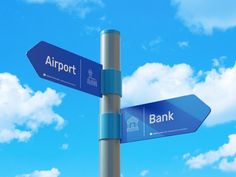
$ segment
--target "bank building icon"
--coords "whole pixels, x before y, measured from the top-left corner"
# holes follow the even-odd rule
[[[127,132],[134,132],[139,131],[139,121],[136,117],[132,116],[128,119],[127,120]]]
[[[87,84],[91,86],[97,87],[97,81],[94,77],[93,79],[93,71],[90,69],[89,68],[88,73]]]

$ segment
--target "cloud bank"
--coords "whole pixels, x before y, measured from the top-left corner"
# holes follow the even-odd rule
[[[207,34],[212,34],[214,30],[219,30],[224,31],[228,29],[236,27],[236,1],[234,0],[172,0],[172,4],[177,7],[177,16],[184,24],[186,26],[192,31]]]
[[[229,142],[221,146],[216,150],[211,150],[205,153],[202,153],[196,156],[192,157],[188,156],[188,161],[187,159],[186,164],[191,168],[196,169],[200,169],[206,166],[218,163],[218,168],[223,171],[236,171],[236,134],[231,134],[233,135],[229,135]],[[231,161],[229,161],[228,158],[235,158]]]
[[[236,62],[234,66],[228,68],[222,67],[213,68],[208,71],[196,71],[189,65],[184,63],[182,64],[177,64],[172,66],[159,63],[148,63],[140,67],[129,76],[126,76],[123,80],[123,93],[122,106],[129,106],[171,98],[191,94],[195,94],[212,108],[212,111],[209,118],[206,120],[205,125],[210,126],[225,123],[236,120],[236,99],[235,95],[236,85]]]
[[[19,80],[16,76],[9,73],[0,73],[0,136],[0,143],[8,143],[13,140],[17,140],[23,142],[29,140],[35,132],[37,132],[40,127],[47,125],[55,124],[55,129],[61,129],[64,124],[64,119],[53,111],[53,108],[60,105],[62,101],[63,95],[48,87],[45,92],[37,91],[35,92],[28,87],[20,84]]]

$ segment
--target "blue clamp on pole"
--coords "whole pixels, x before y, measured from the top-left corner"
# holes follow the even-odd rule
[[[101,140],[108,139],[120,139],[121,136],[120,135],[121,131],[120,133],[121,122],[120,117],[121,117],[119,113],[103,113],[100,118],[100,135],[99,139]]]
[[[122,96],[122,92],[121,75],[121,71],[116,70],[112,69],[104,69],[106,70],[102,70],[102,89],[101,87],[103,96],[104,95],[111,94],[116,94],[120,96]]]

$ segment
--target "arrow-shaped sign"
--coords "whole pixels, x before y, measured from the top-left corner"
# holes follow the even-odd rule
[[[89,93],[96,96],[101,97],[101,75],[102,65],[70,52],[45,42],[41,41],[38,44],[28,51],[27,55],[31,63],[36,71],[40,77],[60,84]]]
[[[123,122],[122,123],[122,134],[121,143],[125,143],[130,142],[155,138],[165,137],[168,136],[181,134],[195,132],[200,126],[209,114],[211,110],[210,107],[200,100],[197,96],[193,95],[190,95],[167,100],[151,103],[125,108],[121,110]]]

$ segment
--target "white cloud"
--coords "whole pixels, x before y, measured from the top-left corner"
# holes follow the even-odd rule
[[[214,68],[215,67],[223,67],[224,65],[224,61],[228,58],[226,56],[222,56],[218,58],[213,58],[212,60]]]
[[[100,32],[101,32],[101,27],[99,26],[86,26],[85,29],[85,31],[87,35],[91,35],[92,33],[96,33],[96,34]]]
[[[187,41],[179,41],[178,44],[179,47],[183,49],[186,48],[190,47],[189,46],[189,42]]]
[[[226,171],[231,171],[236,170],[236,160],[232,161],[234,162],[229,162],[225,159],[227,158],[236,156],[236,134],[233,134],[229,136],[229,142],[221,146],[216,150],[211,150],[208,152],[200,154],[194,157],[189,158],[186,163],[190,168],[199,169],[205,167],[203,166],[211,165],[217,162],[221,159],[223,158],[219,165],[219,169]]]
[[[210,151],[205,154],[201,154],[188,160],[186,164],[191,168],[198,169],[210,164],[212,164],[219,160],[220,158],[218,151]]]
[[[39,4],[43,4],[47,3],[50,4],[54,4],[60,8],[61,9],[69,10],[69,11],[78,13],[78,15],[82,18],[83,18],[93,10],[96,9],[94,8],[104,7],[104,4],[102,0],[22,0],[28,3]]]
[[[183,156],[184,161],[185,160],[187,159],[192,155],[190,153],[185,153]]]
[[[0,143],[8,143],[14,140],[23,141],[27,141],[41,126],[48,125],[55,123],[56,125],[56,129],[61,129],[64,123],[64,119],[53,111],[53,107],[61,104],[62,99],[63,95],[56,92],[56,91],[49,88],[44,92],[39,91],[35,92],[26,86],[22,86],[19,82],[18,78],[14,75],[7,73],[0,73],[0,136]]]
[[[18,175],[15,177],[58,177],[60,175],[60,171],[58,169],[54,168],[50,169],[52,170],[44,171],[38,171],[38,170],[33,172],[29,174]]]
[[[161,38],[159,37],[156,38],[150,41],[146,44],[143,44],[142,47],[144,50],[157,50],[161,42]]]
[[[68,150],[69,146],[69,144],[62,144],[61,149],[64,150]]]
[[[206,34],[210,34],[216,29],[224,31],[228,29],[236,27],[236,1],[234,0],[172,0],[172,4],[173,4],[178,7],[177,8],[177,16],[183,21],[185,25],[193,31],[202,32]]]
[[[221,169],[223,171],[228,171],[226,172],[234,171],[235,173],[236,169],[236,156],[233,161],[229,162],[227,159],[223,159],[220,163],[219,165],[219,169]]]
[[[195,72],[191,66],[186,64],[177,64],[173,66],[166,65],[159,63],[147,63],[136,70],[132,75],[128,76],[123,79],[123,93],[122,106],[127,106],[134,105],[166,99],[191,94],[195,94],[212,108],[212,111],[209,118],[205,122],[207,126],[211,126],[236,120],[236,113],[235,109],[236,105],[236,99],[235,95],[236,85],[236,64],[232,67],[226,68],[222,67],[218,68],[214,68],[208,71],[201,71]]]
[[[216,150],[212,150],[206,153],[202,154],[200,154],[197,156],[189,158],[186,163],[190,168],[199,169],[205,167],[203,166],[211,165],[215,163],[219,162],[218,168],[223,171],[236,171],[236,134],[233,134],[229,136],[229,142],[220,147]],[[234,161],[230,161],[226,158],[232,158],[230,157],[234,157]]]
[[[217,58],[213,58],[215,59],[212,59],[213,65],[215,67],[219,67],[220,66],[220,62]]]
[[[140,172],[140,176],[144,176],[143,177],[148,175],[149,171],[150,170],[145,169],[147,170],[144,170]]]

